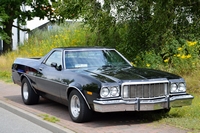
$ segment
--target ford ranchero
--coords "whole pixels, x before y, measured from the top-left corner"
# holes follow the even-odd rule
[[[38,103],[40,96],[60,103],[68,106],[70,117],[75,122],[84,122],[90,120],[94,111],[97,112],[111,112],[134,111],[145,111],[164,110],[168,111],[173,107],[179,107],[193,104],[192,103],[193,96],[186,93],[186,83],[182,77],[163,71],[144,68],[133,67],[129,61],[116,50],[111,48],[89,47],[64,47],[62,48],[57,48],[53,49],[47,54],[41,58],[17,58],[12,65],[12,78],[14,83],[21,86],[21,93],[24,104],[30,105]]]

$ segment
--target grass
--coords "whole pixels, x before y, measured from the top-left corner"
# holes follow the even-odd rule
[[[44,120],[54,123],[61,121],[59,119],[53,116],[49,116],[48,114],[42,114],[38,116],[42,117]]]
[[[196,94],[200,94],[200,74],[199,76],[200,72],[200,68],[199,70],[192,70],[189,74],[181,75],[185,80],[187,84],[188,92],[191,93]]]
[[[8,82],[8,83],[12,82],[11,76],[11,72],[3,71],[1,71],[0,74],[0,80],[5,81],[3,82]]]
[[[46,54],[50,50],[55,47],[70,46],[80,46],[91,45],[91,43],[87,43],[92,40],[87,40],[88,36],[90,36],[90,32],[88,34],[84,28],[78,28],[75,26],[65,26],[62,28],[57,28],[52,31],[42,33],[39,31],[34,35],[27,40],[23,46],[20,46],[18,50],[6,53],[6,54],[0,56],[0,80],[2,80],[6,82],[11,82],[11,70],[12,64],[16,57],[40,57]],[[157,114],[156,113],[143,118],[147,119],[151,116],[150,120],[151,119],[173,125],[179,127],[189,129],[195,131],[200,132],[200,126],[199,128],[200,118],[200,80],[199,76],[200,70],[196,69],[195,69],[190,72],[184,75],[180,75],[186,80],[188,91],[189,93],[194,94],[195,97],[191,106],[188,106],[180,108],[172,108],[168,115],[163,115],[161,116]],[[49,115],[42,115],[43,118],[48,121],[54,122],[59,121],[57,118],[48,116]]]
[[[200,96],[196,94],[193,96],[195,97],[191,106],[187,106],[179,108],[172,108],[167,117],[162,119],[162,121],[166,122],[168,124],[175,125],[175,126],[184,128],[196,131],[200,131],[200,125],[199,127],[200,119]]]

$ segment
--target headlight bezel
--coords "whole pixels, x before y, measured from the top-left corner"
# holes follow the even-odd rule
[[[171,83],[170,88],[170,93],[185,93],[186,91],[186,86],[185,82],[179,82],[175,83]]]
[[[178,90],[181,92],[186,92],[186,87],[185,83],[179,83],[178,86]]]
[[[103,86],[100,91],[100,97],[103,98],[108,98],[119,97],[120,93],[120,91],[119,86]],[[108,92],[107,90],[108,94],[107,95],[103,95],[103,94],[107,88]]]
[[[103,98],[108,96],[110,92],[109,91],[108,87],[104,87],[102,88],[101,88],[100,92],[100,96]],[[107,93],[107,94],[106,95],[106,93]]]

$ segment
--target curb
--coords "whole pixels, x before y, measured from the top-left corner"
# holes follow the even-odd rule
[[[40,126],[54,133],[75,133],[75,132],[71,130],[60,126],[49,122],[44,120],[43,119],[32,114],[21,109],[15,107],[0,100],[0,107],[1,107],[25,119],[30,121],[31,122]]]

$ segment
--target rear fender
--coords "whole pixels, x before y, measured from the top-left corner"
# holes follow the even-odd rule
[[[31,82],[27,75],[23,74],[21,76],[21,84],[22,82],[22,81],[25,77],[27,79],[31,87],[34,91],[35,93],[39,95],[34,87],[33,87]]]

